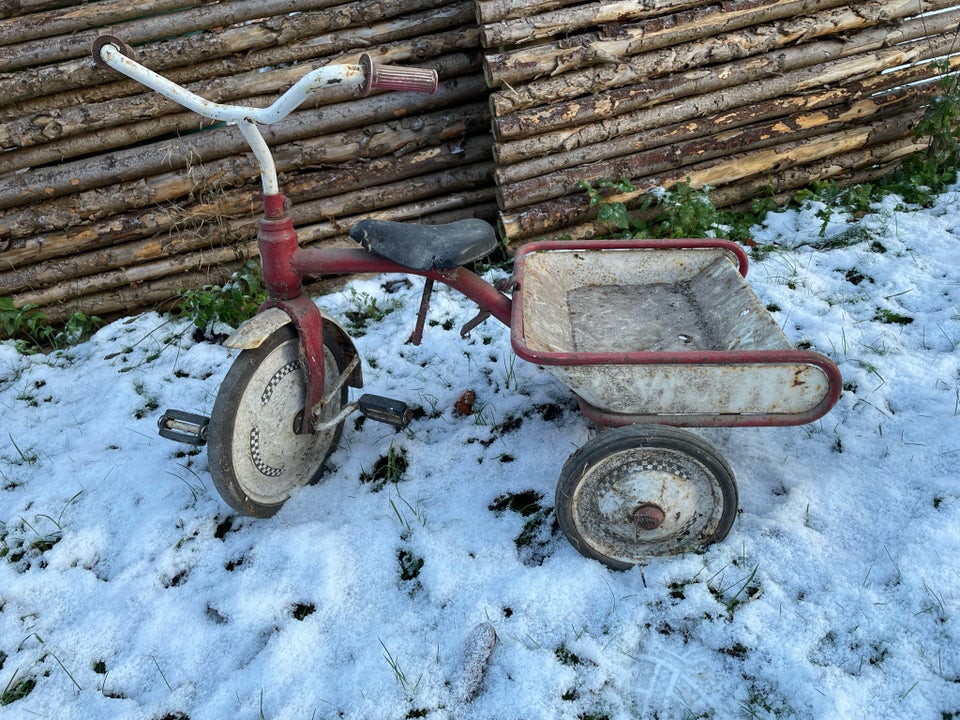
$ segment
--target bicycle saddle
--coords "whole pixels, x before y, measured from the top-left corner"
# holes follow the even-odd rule
[[[430,225],[369,219],[360,220],[350,231],[350,236],[368,250],[403,266],[415,270],[448,269],[478,260],[490,254],[498,245],[495,232],[490,224],[480,219],[472,218],[439,225]]]

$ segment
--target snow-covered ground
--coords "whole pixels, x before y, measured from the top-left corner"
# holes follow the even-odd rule
[[[892,199],[852,225],[837,216],[821,238],[817,205],[772,215],[755,234],[757,244],[779,246],[752,266],[748,279],[792,340],[829,354],[843,371],[846,391],[831,414],[807,427],[697,431],[723,453],[738,476],[741,512],[728,539],[699,554],[652,559],[645,567],[618,573],[579,555],[556,529],[551,512],[555,480],[566,457],[593,434],[564,387],[545,372],[513,358],[506,329],[489,320],[464,342],[457,331],[475,310],[445,289],[437,290],[425,343],[407,346],[420,285],[385,288],[383,279],[357,281],[318,302],[338,318],[372,298],[392,311],[357,338],[367,389],[421,405],[428,413],[404,432],[349,419],[325,482],[298,491],[273,519],[237,517],[219,498],[208,475],[206,455],[158,438],[155,419],[167,406],[208,413],[233,354],[215,344],[193,341],[187,325],[150,313],[111,323],[82,345],[47,356],[21,356],[10,342],[0,344],[0,677],[1,718],[239,719],[404,718],[863,718],[960,719],[960,193],[951,191],[929,210],[901,210]],[[471,655],[493,628],[498,638],[471,699]],[[398,459],[399,482],[364,481],[382,456]],[[476,394],[472,416],[455,415],[454,404],[467,389]]]

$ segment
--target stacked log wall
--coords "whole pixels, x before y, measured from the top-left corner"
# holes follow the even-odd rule
[[[612,0],[352,0],[150,0],[131,6],[126,0],[20,0],[0,7],[0,296],[39,306],[53,322],[77,311],[102,315],[157,306],[186,288],[224,281],[243,260],[254,255],[260,191],[258,172],[236,129],[209,124],[91,60],[92,39],[106,31],[134,45],[141,62],[214,101],[265,106],[314,66],[353,61],[369,51],[378,61],[434,67],[442,78],[437,95],[381,94],[361,99],[342,92],[317,97],[264,134],[274,149],[283,188],[293,198],[295,222],[304,244],[345,243],[348,228],[362,216],[440,223],[472,215],[498,221],[502,237],[514,244],[543,237],[589,237],[602,231],[579,181],[630,178],[637,190],[609,197],[638,209],[649,189],[683,182],[710,187],[717,205],[734,205],[765,194],[780,199],[820,178],[846,183],[880,177],[925,143],[912,133],[942,74],[958,70],[958,0]]]
[[[258,171],[237,129],[208,123],[91,60],[93,38],[107,31],[133,46],[141,62],[213,101],[266,106],[313,67],[333,63],[354,63],[364,51],[380,62],[437,68],[441,80],[436,96],[386,93],[360,98],[339,90],[315,97],[284,121],[266,129],[303,244],[348,242],[348,228],[361,216],[440,222],[475,216],[496,219],[490,125],[474,4],[471,0],[223,0],[217,3],[194,0],[102,0],[83,4],[54,0],[24,0],[0,6],[0,294],[13,297],[15,306],[36,305],[54,322],[76,311],[100,315],[151,307],[175,297],[180,289],[225,281],[244,259],[254,255],[260,188]]]
[[[913,131],[931,96],[941,91],[938,79],[960,67],[960,4],[954,0],[729,0],[705,3],[688,0],[620,0],[608,3],[573,0],[478,0],[477,7],[485,53],[484,70],[490,86],[501,232],[514,244],[541,237],[588,237],[605,230],[594,223],[597,210],[576,184],[604,179],[630,179],[637,190],[608,197],[635,210],[649,190],[688,181],[694,187],[709,187],[717,205],[735,205],[763,195],[781,200],[818,179],[845,184],[879,177],[925,144]]]

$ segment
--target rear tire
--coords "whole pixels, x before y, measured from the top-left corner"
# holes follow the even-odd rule
[[[604,432],[590,441],[568,459],[561,472],[556,491],[556,512],[561,529],[574,547],[582,554],[618,570],[625,570],[651,556],[674,554],[699,548],[723,539],[732,527],[738,507],[737,491],[733,472],[720,454],[706,442],[692,433],[669,426],[646,426],[632,425]]]
[[[307,384],[300,359],[300,341],[294,326],[286,325],[273,332],[258,348],[241,351],[222,382],[214,405],[208,430],[208,460],[214,485],[227,504],[240,513],[262,517],[274,515],[296,488],[317,482],[323,473],[325,462],[339,441],[344,421],[328,430],[302,435],[295,433],[295,423],[304,406]],[[331,392],[344,367],[343,353],[332,330],[325,327],[323,342],[325,377],[324,397]],[[347,402],[348,389],[346,385],[323,410],[320,420],[334,417]]]

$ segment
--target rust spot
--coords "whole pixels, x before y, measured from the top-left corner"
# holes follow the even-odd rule
[[[650,531],[659,528],[663,523],[666,518],[664,511],[657,505],[650,503],[646,503],[638,507],[631,513],[631,517],[638,531]]]

